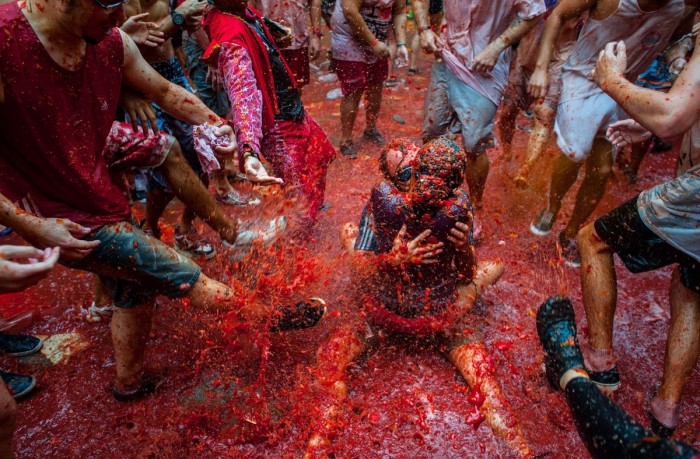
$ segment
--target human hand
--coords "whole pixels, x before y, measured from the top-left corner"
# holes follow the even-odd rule
[[[24,246],[2,245],[0,248],[0,293],[16,292],[24,289],[36,283],[48,275],[59,259],[60,249],[57,247],[40,250],[30,246]],[[20,263],[14,260],[28,260],[28,263]]]
[[[390,51],[388,47],[384,42],[378,41],[377,43],[372,49],[375,54],[376,55],[381,58],[385,58],[390,56]]]
[[[420,45],[424,52],[431,54],[436,53],[439,49],[439,37],[434,33],[432,29],[426,29],[419,34]]]
[[[133,41],[138,45],[142,45],[150,47],[159,47],[165,40],[164,33],[159,30],[158,24],[151,22],[145,22],[144,20],[150,13],[143,13],[129,17],[122,25],[120,29],[132,38]]]
[[[138,132],[139,128],[139,124],[145,136],[149,137],[149,126],[155,136],[158,132],[158,127],[156,115],[152,105],[150,101],[138,93],[128,88],[122,87],[119,104],[125,111],[129,117],[134,132]]]
[[[685,68],[687,65],[687,60],[683,57],[677,57],[668,65],[669,72],[674,78],[678,76]]]
[[[439,262],[435,257],[443,251],[442,247],[445,245],[441,242],[423,244],[423,241],[431,234],[431,230],[424,231],[411,241],[408,240],[406,225],[403,225],[393,242],[393,246],[389,254],[389,263],[395,266],[399,266],[402,264],[433,264]]]
[[[606,135],[611,143],[618,149],[626,147],[625,146],[643,142],[651,137],[652,133],[635,121],[631,119],[626,119],[611,124],[608,128]]]
[[[408,53],[407,49],[405,45],[399,45],[397,49],[395,61],[395,66],[398,68],[402,68],[408,66]]]
[[[204,9],[207,5],[208,2],[196,0],[187,0],[174,10],[186,17],[185,18],[185,23],[184,27],[189,31],[195,31],[200,27]]]
[[[547,91],[548,85],[548,75],[546,71],[535,69],[532,74],[530,80],[528,84],[528,93],[533,97],[537,99],[541,99],[545,97]]]
[[[263,185],[268,185],[277,184],[282,185],[284,181],[280,178],[270,176],[258,158],[254,156],[250,155],[245,158],[244,171],[246,177],[251,183],[255,183]]]
[[[460,222],[455,223],[455,227],[450,230],[450,235],[447,236],[447,239],[453,243],[458,251],[464,251],[468,250],[470,246],[470,242],[469,235],[471,230],[470,225]]]
[[[218,127],[217,127],[214,133],[216,137],[225,140],[222,145],[218,145],[214,146],[214,151],[222,157],[232,157],[238,148],[238,146],[236,138],[232,128],[228,124],[224,124]]]
[[[605,85],[612,80],[620,77],[624,77],[627,65],[626,47],[623,40],[618,42],[609,42],[604,49],[600,51],[598,60],[593,73],[593,78],[600,87],[605,89]]]
[[[487,74],[491,72],[496,64],[502,50],[498,45],[497,41],[490,43],[479,52],[475,57],[471,65],[471,70],[484,74]]]
[[[26,225],[13,227],[17,233],[34,246],[41,249],[55,247],[61,248],[61,258],[64,259],[76,260],[81,259],[88,255],[92,250],[100,244],[99,240],[89,241],[78,239],[72,235],[83,236],[89,234],[91,230],[67,219],[55,218],[41,218],[31,216]]]
[[[218,69],[210,66],[207,66],[207,74],[205,78],[205,82],[209,84],[214,92],[220,92],[223,88],[223,81],[220,73]]]
[[[317,59],[320,55],[321,51],[321,46],[320,39],[317,35],[312,35],[309,39],[309,59],[313,61]]]

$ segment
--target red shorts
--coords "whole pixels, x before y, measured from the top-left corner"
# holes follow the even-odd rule
[[[368,64],[364,62],[335,60],[336,70],[343,95],[347,95],[359,91],[363,91],[372,86],[381,85],[388,78],[388,58],[383,58],[372,64]]]
[[[103,151],[103,155],[111,172],[121,172],[135,168],[152,168],[160,166],[167,156],[175,140],[173,136],[161,131],[157,134],[146,137],[141,130],[134,131],[131,124],[115,121],[110,131]]]
[[[302,48],[292,49],[284,49],[280,50],[281,54],[294,75],[295,80],[299,87],[307,85],[310,81],[309,50],[307,46]]]

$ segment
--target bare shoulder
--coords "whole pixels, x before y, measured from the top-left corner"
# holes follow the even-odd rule
[[[140,0],[140,7],[141,13],[149,13],[148,20],[157,23],[166,17],[170,14],[170,4],[169,0]]]
[[[602,20],[607,18],[614,14],[617,10],[621,1],[624,0],[589,0],[588,3],[591,3],[590,14],[590,18],[597,20]]]

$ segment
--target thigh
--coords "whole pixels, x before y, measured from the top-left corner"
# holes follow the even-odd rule
[[[157,239],[148,236],[137,227],[127,222],[122,222],[105,226],[88,235],[87,240],[99,240],[101,244],[82,260],[68,263],[69,267],[95,272],[101,277],[118,307],[133,307],[160,294],[173,298],[181,297],[187,294],[199,277],[201,271],[197,265]]]
[[[461,81],[448,70],[448,97],[450,104],[453,108],[460,123],[464,149],[472,156],[481,154],[493,146],[493,128],[497,107],[494,103]]]
[[[618,108],[616,103],[604,93],[583,99],[578,99],[562,102],[558,105],[555,126],[555,132],[557,136],[557,143],[561,151],[571,160],[578,163],[584,162],[588,157],[592,149],[594,140],[598,137],[603,137],[610,123],[617,119]]]
[[[443,62],[435,62],[432,67],[429,86],[425,97],[424,112],[424,116],[422,128],[422,136],[424,142],[441,136],[447,133],[449,127],[455,117],[455,113],[448,99],[446,74],[447,68]]]

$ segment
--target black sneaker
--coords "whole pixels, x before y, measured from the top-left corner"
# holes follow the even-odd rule
[[[670,428],[664,425],[659,421],[656,418],[651,411],[648,411],[648,415],[650,420],[650,430],[658,437],[662,438],[667,439],[671,437],[675,431],[675,428]]]
[[[20,357],[33,354],[39,351],[43,345],[43,340],[29,335],[16,335],[0,333],[0,351],[14,357]]]
[[[550,233],[551,230],[556,219],[556,215],[554,213],[550,212],[548,208],[545,208],[531,224],[530,227],[530,232],[538,236],[545,236]]]
[[[383,146],[387,143],[384,138],[379,131],[375,128],[371,128],[369,129],[365,129],[363,133],[363,137],[364,139],[373,143],[379,146]]]
[[[345,157],[349,159],[356,159],[357,157],[357,153],[354,147],[354,144],[352,140],[349,140],[340,145],[340,150],[341,154]]]
[[[581,260],[576,239],[568,240],[563,237],[563,232],[559,236],[559,242],[561,249],[561,255],[566,265],[573,268],[577,268],[581,266]]]
[[[605,392],[612,392],[618,389],[621,383],[619,372],[615,365],[611,368],[603,371],[588,371],[591,381],[595,382],[597,386]]]
[[[544,302],[537,311],[536,324],[539,337],[545,353],[545,364],[548,381],[554,389],[560,389],[559,381],[564,373],[571,369],[584,368],[583,358],[578,344],[574,310],[570,300],[566,297],[554,296]]]
[[[17,374],[1,371],[0,372],[0,376],[5,384],[7,385],[13,397],[16,399],[20,398],[30,393],[36,387],[36,380],[33,376]]]
[[[324,300],[320,298],[311,298],[306,302],[300,302],[293,306],[281,310],[278,317],[273,320],[273,324],[270,330],[276,332],[298,330],[314,327],[320,321],[325,314],[326,310],[326,304]]]
[[[123,391],[118,390],[115,386],[112,386],[112,393],[116,401],[123,403],[135,401],[154,393],[162,381],[159,377],[152,375],[144,375],[139,383],[139,386],[133,390]]]

